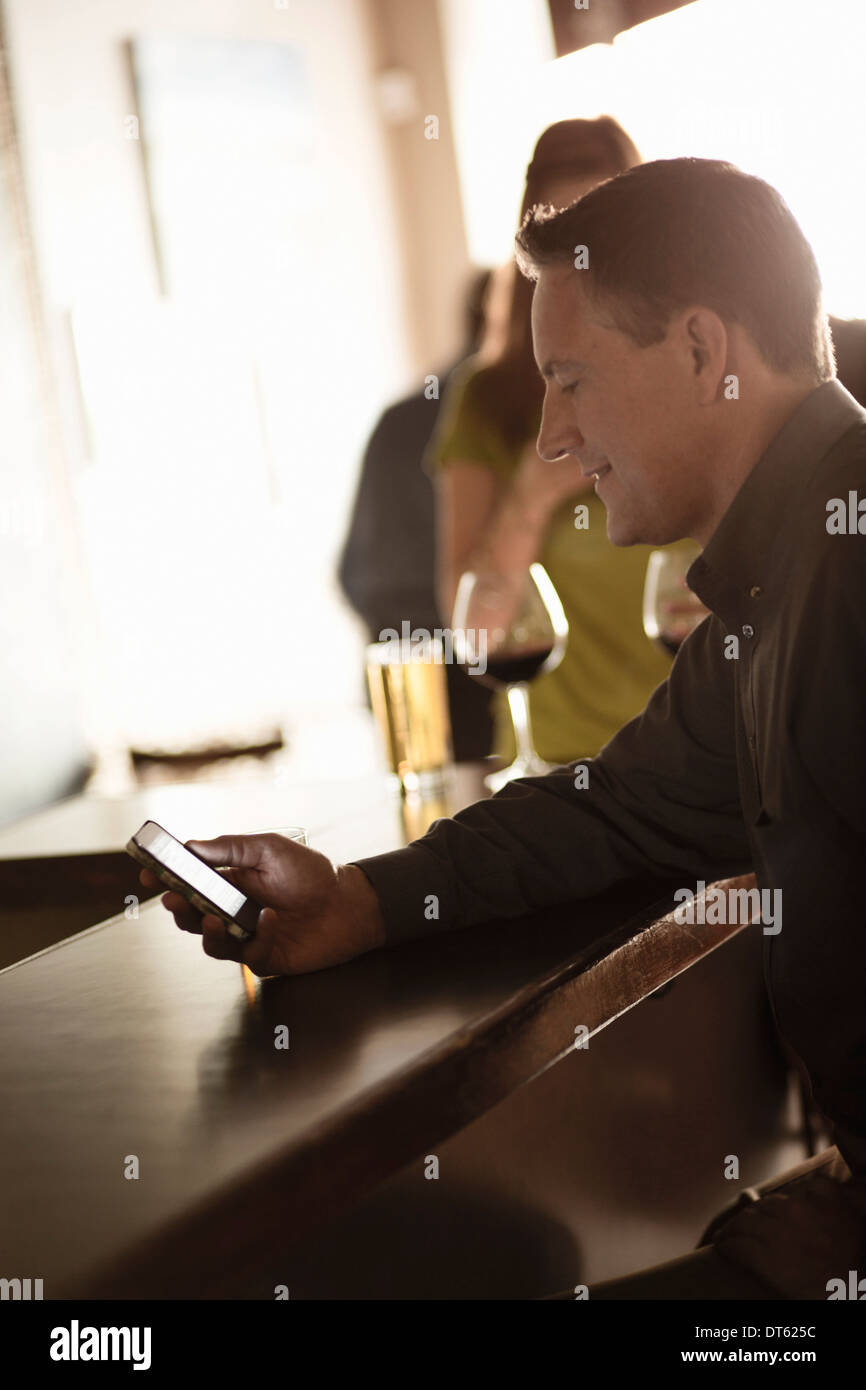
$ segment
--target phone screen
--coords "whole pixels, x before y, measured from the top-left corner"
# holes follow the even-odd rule
[[[247,900],[244,894],[189,850],[183,844],[154,822],[146,822],[135,838],[136,842],[159,862],[230,916],[234,916]]]
[[[206,912],[216,909],[218,914],[230,920],[228,931],[242,941],[254,935],[261,906],[238,889],[208,865],[156,822],[147,821],[127,844],[127,851],[175,890],[181,892],[201,911]]]

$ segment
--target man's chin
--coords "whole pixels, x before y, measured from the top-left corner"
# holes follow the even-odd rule
[[[614,546],[625,547],[637,544],[645,543],[645,538],[635,526],[608,509],[607,514],[607,535],[609,540]]]
[[[606,528],[608,539],[616,547],[626,547],[638,545],[664,546],[674,539],[667,532],[667,528],[660,527],[657,520],[654,526],[650,521],[624,517],[608,507]]]

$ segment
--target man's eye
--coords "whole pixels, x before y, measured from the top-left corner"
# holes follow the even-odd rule
[[[581,384],[579,380],[562,387],[563,394],[573,394],[580,384]]]

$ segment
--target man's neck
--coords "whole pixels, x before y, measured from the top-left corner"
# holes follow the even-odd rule
[[[741,424],[741,430],[737,437],[726,441],[728,447],[713,474],[713,484],[705,514],[691,534],[704,548],[739,491],[773,440],[803,401],[818,387],[812,380],[775,378],[779,384],[763,391],[758,405]]]

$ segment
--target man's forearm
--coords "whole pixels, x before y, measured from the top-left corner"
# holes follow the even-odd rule
[[[523,915],[548,906],[589,898],[627,881],[681,878],[683,883],[751,871],[751,852],[739,802],[729,683],[705,668],[717,659],[718,633],[700,631],[687,640],[669,680],[657,690],[643,715],[629,723],[596,757],[541,777],[516,780],[494,797],[434,823],[425,836],[400,851],[356,861],[377,893],[387,942]],[[704,692],[699,703],[691,696],[694,683]]]
[[[524,915],[541,908],[592,897],[624,882],[667,878],[682,872],[684,883],[702,876],[723,877],[750,869],[748,859],[733,842],[725,852],[721,839],[715,852],[672,841],[663,828],[647,822],[639,830],[624,811],[618,824],[616,798],[597,787],[592,802],[574,788],[571,768],[541,778],[517,780],[497,796],[435,823],[425,836],[401,850],[356,861],[377,893],[386,943]],[[585,764],[592,778],[594,762]]]

